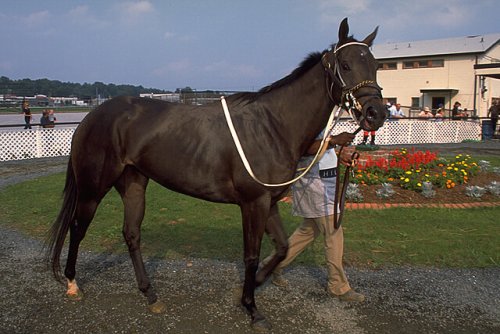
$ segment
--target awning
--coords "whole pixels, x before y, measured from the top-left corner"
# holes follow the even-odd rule
[[[474,65],[475,73],[476,76],[484,76],[493,78],[498,79],[500,79],[500,63],[492,63],[488,64],[476,64]]]
[[[458,89],[448,88],[423,88],[419,90],[422,93],[442,93],[457,94],[459,90]]]

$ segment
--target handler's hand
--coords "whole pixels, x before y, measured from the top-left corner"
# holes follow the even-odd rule
[[[349,166],[353,167],[357,165],[358,161],[358,159],[352,159],[352,152],[348,152],[342,151],[340,157],[339,155],[339,160],[342,165]]]
[[[351,133],[345,132],[343,132],[337,135],[331,136],[330,143],[338,145],[345,146],[351,144],[355,137],[355,135]]]

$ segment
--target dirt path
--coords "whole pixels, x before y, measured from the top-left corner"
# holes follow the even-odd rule
[[[183,261],[168,261],[151,258],[146,259],[148,272],[161,298],[167,305],[167,313],[155,316],[147,311],[145,300],[137,290],[132,267],[128,255],[121,255],[81,252],[77,269],[80,284],[87,296],[82,302],[72,302],[64,298],[64,287],[55,282],[42,259],[42,243],[0,224],[0,258],[2,265],[0,278],[0,333],[251,333],[248,316],[233,303],[234,291],[241,283],[243,264],[201,259],[194,260],[192,267]],[[346,269],[352,286],[366,294],[367,300],[363,305],[351,305],[329,298],[324,289],[327,271],[323,268],[300,267],[294,266],[284,274],[290,281],[290,289],[281,289],[268,284],[258,290],[256,300],[260,309],[274,326],[273,333],[500,333],[500,268],[463,270],[459,269],[397,268],[378,270]],[[45,174],[64,170],[66,158],[0,163],[0,190],[7,185]]]

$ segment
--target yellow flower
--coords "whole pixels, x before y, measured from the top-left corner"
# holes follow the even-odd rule
[[[404,182],[408,183],[410,181],[409,178],[405,178]]]
[[[409,175],[413,173],[410,171],[407,171],[404,173]]]
[[[456,171],[458,171],[458,168],[456,167],[453,169]]]
[[[420,187],[423,185],[421,183],[417,183],[417,186]]]
[[[420,173],[420,171],[422,170],[418,169],[417,168],[416,173]]]
[[[453,168],[449,166],[448,165],[447,170],[449,170],[453,169]]]

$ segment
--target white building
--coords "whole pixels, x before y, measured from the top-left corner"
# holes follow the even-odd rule
[[[493,100],[500,99],[500,33],[493,34],[433,40],[391,43],[374,45],[371,50],[379,62],[378,82],[383,88],[383,96],[387,101],[401,103],[408,116],[414,116],[417,110],[426,106],[436,109],[442,103],[446,109],[451,109],[455,101],[459,101],[463,108],[470,110],[470,114],[483,117],[487,115],[487,111]]]

